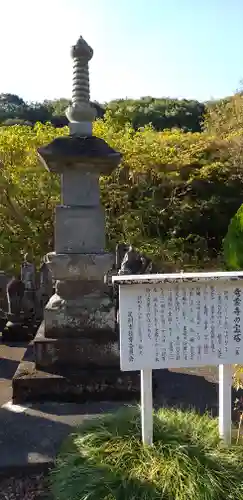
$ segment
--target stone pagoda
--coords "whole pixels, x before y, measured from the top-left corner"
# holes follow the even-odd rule
[[[115,151],[103,140],[92,135],[92,123],[97,113],[90,103],[89,76],[88,64],[93,55],[93,49],[80,37],[76,45],[72,47],[73,69],[73,80],[72,103],[66,112],[69,122],[70,135],[57,138],[52,143],[38,149],[39,157],[46,169],[51,173],[59,174],[61,178],[61,204],[55,208],[55,251],[46,255],[45,260],[55,282],[55,294],[51,297],[44,310],[44,320],[34,340],[34,355],[27,356],[27,360],[21,363],[13,380],[13,396],[16,401],[41,397],[72,399],[76,398],[89,399],[121,399],[139,393],[139,384],[134,374],[120,372],[119,349],[118,334],[115,330],[115,309],[107,288],[104,277],[114,264],[114,255],[105,251],[105,224],[104,211],[100,202],[99,175],[110,175],[119,164],[122,155]]]

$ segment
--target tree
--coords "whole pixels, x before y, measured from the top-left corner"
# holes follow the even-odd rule
[[[222,137],[231,133],[239,131],[243,129],[243,97],[242,93],[238,93],[230,97],[216,101],[213,101],[207,105],[205,114],[204,119],[204,130],[209,133],[218,135]]]
[[[196,101],[183,100],[164,98],[157,99],[150,97],[144,97],[137,100],[123,99],[112,101],[107,104],[106,108],[110,113],[113,119],[122,127],[128,122],[136,129],[147,125],[151,123],[156,130],[160,130],[178,128],[188,131],[197,132],[201,130],[201,123],[205,109],[204,105]]]
[[[2,93],[1,95],[0,93],[0,122],[5,120],[8,119],[22,119],[26,108],[26,104],[23,99],[18,96],[14,94],[7,94]]]
[[[106,215],[107,250],[113,250],[118,242],[129,242],[152,257],[161,270],[170,271],[183,269],[218,268],[223,266],[221,260],[222,244],[231,219],[242,203],[243,195],[243,179],[241,166],[234,163],[232,152],[232,134],[220,139],[207,133],[184,132],[179,130],[157,132],[150,125],[136,130],[127,122],[122,129],[113,118],[112,113],[107,112],[104,120],[98,119],[94,124],[94,134],[104,139],[115,149],[122,153],[122,163],[111,175],[100,179],[101,195]],[[53,250],[53,211],[60,195],[59,178],[51,175],[39,165],[36,150],[39,145],[49,143],[53,138],[68,133],[68,127],[56,128],[50,124],[44,125],[39,123],[31,127],[18,125],[0,128],[0,159],[3,165],[0,172],[0,268],[10,270],[13,263],[19,266],[23,253],[34,250],[37,263],[46,252]]]
[[[49,125],[38,124],[33,127],[23,126],[2,127],[0,131],[0,157],[1,161],[0,176],[0,268],[8,270],[18,270],[24,253],[29,252],[37,263],[45,253],[53,248],[53,207],[58,202],[59,194],[59,179],[45,171],[39,163],[37,155],[37,147],[50,141],[59,134],[60,130],[61,135],[68,133],[68,129],[57,129]]]

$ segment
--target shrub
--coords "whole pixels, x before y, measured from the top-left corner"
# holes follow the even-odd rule
[[[243,204],[239,209],[232,219],[229,226],[227,234],[224,240],[224,255],[226,263],[228,268],[232,270],[243,270]]]
[[[83,425],[76,433],[71,435],[64,444],[51,477],[51,488],[55,500],[133,500],[137,499],[146,500],[162,499],[169,500],[239,500],[243,498],[242,448],[239,446],[225,447],[221,444],[218,434],[217,421],[206,415],[200,416],[194,412],[184,412],[177,410],[163,409],[154,414],[154,447],[143,447],[140,440],[140,415],[137,409],[130,408],[111,415],[105,415]]]

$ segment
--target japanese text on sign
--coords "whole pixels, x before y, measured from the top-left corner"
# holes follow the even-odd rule
[[[134,370],[185,367],[191,366],[227,364],[240,363],[239,359],[243,356],[242,338],[243,318],[243,281],[222,281],[212,280],[205,282],[180,282],[157,284],[150,283],[142,284],[137,283],[133,285],[125,284],[120,287],[120,343],[121,369],[125,371]]]

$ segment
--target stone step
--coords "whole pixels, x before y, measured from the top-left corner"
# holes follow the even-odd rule
[[[59,365],[77,366],[83,369],[94,367],[119,368],[120,364],[119,355],[119,343],[118,339],[114,340],[103,336],[102,334],[91,337],[85,336],[77,338],[47,338],[44,331],[45,329],[43,321],[33,341],[36,366],[41,369]]]
[[[81,369],[77,367],[69,366],[44,370],[37,369],[34,360],[33,346],[29,345],[28,349],[23,361],[19,365],[12,380],[13,396],[13,402],[16,404],[21,404],[28,401],[55,401],[78,402],[105,401],[139,401],[140,395],[140,376],[139,372],[122,372],[117,368],[99,368]]]

